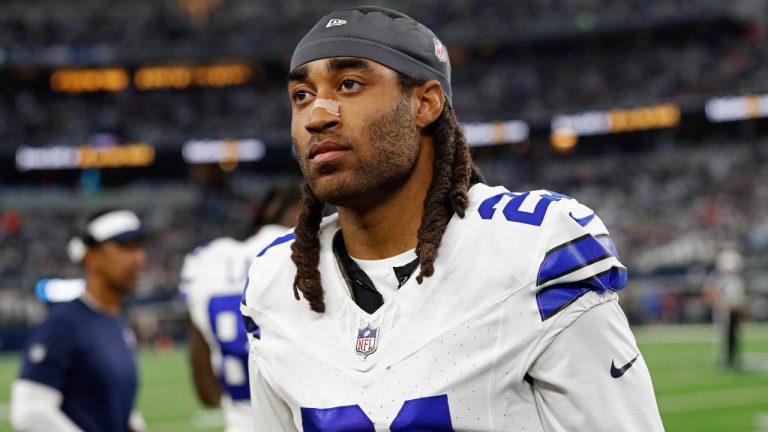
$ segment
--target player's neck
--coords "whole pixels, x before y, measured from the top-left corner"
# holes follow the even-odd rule
[[[122,312],[123,302],[122,295],[116,290],[110,287],[100,278],[91,277],[86,279],[86,291],[84,295],[84,300],[92,307],[102,312],[113,315],[117,315]]]
[[[434,158],[432,151],[432,143],[426,146],[422,146],[421,155],[412,174],[402,187],[381,195],[377,195],[375,203],[364,208],[356,208],[338,207],[340,225],[344,235],[344,242],[350,256],[360,259],[373,260],[392,257],[417,247],[417,235],[424,212],[424,203],[432,177],[432,166]]]

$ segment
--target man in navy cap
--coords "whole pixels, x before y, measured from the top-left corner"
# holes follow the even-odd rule
[[[288,89],[292,110],[292,140],[305,180],[300,218],[295,232],[278,238],[253,261],[241,307],[251,346],[249,361],[253,415],[259,431],[470,431],[654,432],[663,430],[648,371],[617,300],[626,283],[626,271],[604,224],[591,210],[570,197],[547,191],[516,192],[486,185],[472,163],[465,138],[452,107],[449,58],[445,46],[430,30],[404,14],[372,6],[335,11],[321,19],[299,43],[291,60]],[[322,218],[325,204],[336,205],[337,214]]]
[[[136,341],[132,332],[121,316],[124,298],[134,291],[145,263],[144,230],[136,214],[127,210],[108,210],[94,214],[81,234],[69,243],[69,257],[82,263],[85,275],[85,293],[79,298],[56,307],[29,339],[25,347],[20,376],[13,384],[11,406],[11,422],[15,429],[21,431],[76,431],[111,432],[143,430],[144,426],[141,417],[134,409],[138,380],[135,357]]]

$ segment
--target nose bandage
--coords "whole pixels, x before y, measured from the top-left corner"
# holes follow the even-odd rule
[[[341,103],[337,101],[329,99],[316,99],[313,105],[312,114],[313,114],[315,109],[319,108],[323,108],[329,113],[338,117],[340,117],[340,111]]]

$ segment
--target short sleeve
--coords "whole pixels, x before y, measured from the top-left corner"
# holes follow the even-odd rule
[[[655,432],[664,430],[660,417],[649,372],[624,315],[616,300],[597,306],[585,312],[568,327],[564,329],[537,359],[527,372],[531,378],[539,414],[547,431],[591,431]]]
[[[67,377],[77,356],[77,333],[70,322],[61,315],[52,314],[33,334],[24,349],[20,378],[40,383],[61,391],[65,386]]]
[[[539,266],[536,276],[536,300],[542,320],[549,319],[587,292],[593,291],[603,295],[607,290],[620,291],[626,284],[627,275],[625,266],[620,262],[618,251],[604,224],[591,209],[571,199],[560,201],[557,214],[553,220],[546,246],[546,253]]]

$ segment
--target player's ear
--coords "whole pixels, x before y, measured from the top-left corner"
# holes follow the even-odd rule
[[[416,102],[417,106],[415,114],[415,123],[417,127],[423,128],[433,123],[440,115],[445,104],[445,98],[440,83],[435,80],[430,80],[414,88],[412,93]]]

